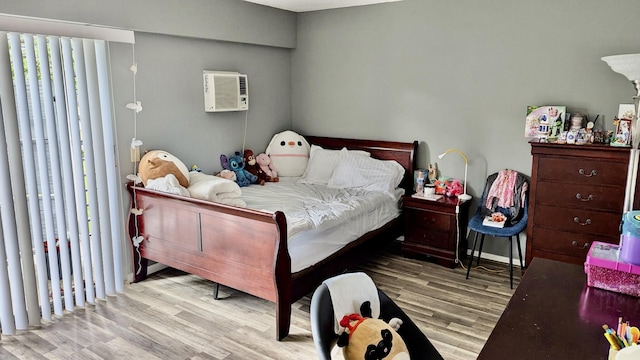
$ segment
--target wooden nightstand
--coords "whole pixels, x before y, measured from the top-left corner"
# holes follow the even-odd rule
[[[469,206],[471,201],[465,201],[459,205],[458,222],[456,218],[456,208],[458,204],[458,199],[444,197],[436,201],[404,196],[403,201],[403,207],[405,227],[405,234],[401,252],[406,256],[430,257],[440,264],[452,268],[456,267],[456,243],[458,247],[458,258],[463,260],[466,256],[467,244],[466,236]],[[459,224],[460,241],[457,240],[456,224]]]

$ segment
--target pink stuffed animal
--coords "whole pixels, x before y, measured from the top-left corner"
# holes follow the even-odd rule
[[[446,196],[452,197],[461,195],[463,192],[463,187],[461,183],[458,179],[454,179],[447,187],[446,192]]]
[[[263,152],[256,157],[256,161],[258,165],[259,171],[263,174],[266,181],[274,182],[278,182],[280,180],[277,176],[277,170],[271,162],[270,157]]]

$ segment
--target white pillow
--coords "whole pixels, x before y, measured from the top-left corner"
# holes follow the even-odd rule
[[[348,154],[351,154],[359,156],[370,156],[369,152],[358,150],[347,150],[345,147],[340,150],[328,150],[316,145],[311,145],[310,156],[307,166],[303,175],[299,182],[303,183],[321,185],[327,185],[333,173],[341,158]]]
[[[391,160],[380,160],[368,157],[358,156],[347,154],[341,158],[328,183],[328,187],[339,188],[353,188],[357,187],[373,191],[382,191],[393,196],[395,190],[401,182],[403,178],[405,170],[398,162]]]

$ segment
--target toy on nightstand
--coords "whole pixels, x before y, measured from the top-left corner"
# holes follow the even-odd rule
[[[430,184],[434,184],[436,182],[437,178],[438,169],[437,168],[437,164],[435,163],[428,165],[428,180]]]
[[[446,196],[451,197],[455,197],[461,195],[463,192],[463,187],[461,183],[458,179],[454,179],[447,187],[445,193]]]
[[[437,179],[434,184],[435,186],[435,192],[436,194],[445,195],[447,190],[448,185],[451,183],[451,180],[447,178],[443,177]]]

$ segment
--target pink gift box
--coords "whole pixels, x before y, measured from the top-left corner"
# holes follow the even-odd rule
[[[640,297],[640,266],[629,264],[622,261],[619,257],[619,245],[612,244],[601,242],[593,242],[588,254],[584,265],[587,276],[587,285],[589,286]]]

